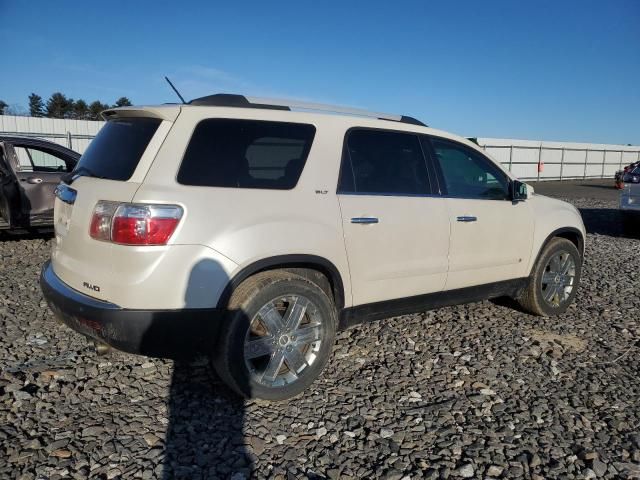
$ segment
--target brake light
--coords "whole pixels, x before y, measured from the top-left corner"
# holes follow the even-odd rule
[[[145,204],[118,203],[114,202],[99,201],[95,207],[90,227],[90,236],[94,239],[127,245],[165,245],[171,237],[179,223],[184,210],[179,206],[173,205]]]

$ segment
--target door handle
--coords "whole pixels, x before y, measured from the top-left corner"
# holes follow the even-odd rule
[[[375,224],[379,223],[379,219],[375,217],[353,217],[355,218],[351,218],[351,223],[358,224]]]
[[[29,177],[25,179],[24,178],[22,179],[21,180],[31,184],[39,184],[43,182],[42,178],[36,177]]]
[[[473,216],[458,216],[457,219],[458,222],[473,222],[477,221],[477,217]]]

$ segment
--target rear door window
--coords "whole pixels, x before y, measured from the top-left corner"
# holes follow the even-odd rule
[[[161,122],[161,119],[142,117],[120,118],[109,120],[98,133],[80,159],[74,171],[81,175],[90,176],[112,180],[126,181],[132,176],[143,154]]]
[[[356,129],[348,133],[344,150],[338,193],[380,194],[385,195],[423,195],[432,193],[427,167],[418,136],[414,134],[379,130]]]
[[[279,122],[227,119],[208,119],[200,122],[196,127],[186,151],[178,173],[177,182],[186,185],[236,188],[291,189],[297,184],[307,158],[315,133],[313,125]]]

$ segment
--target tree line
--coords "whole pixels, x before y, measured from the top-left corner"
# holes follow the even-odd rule
[[[30,94],[28,98],[28,115],[33,117],[42,117],[64,119],[95,120],[101,120],[100,112],[110,108],[126,106],[132,106],[131,101],[126,97],[121,97],[112,105],[107,104],[97,100],[89,104],[82,99],[75,100],[59,92],[52,94],[45,103],[42,97],[34,93]],[[10,106],[5,102],[0,99],[0,115],[27,115],[25,111],[18,107]]]

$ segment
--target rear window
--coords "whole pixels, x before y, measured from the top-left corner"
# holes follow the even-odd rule
[[[291,189],[295,187],[301,174],[315,134],[315,129],[312,125],[278,122],[226,119],[210,119],[201,121],[195,128],[178,173],[177,181],[185,185],[238,188]]]
[[[108,179],[125,181],[131,177],[151,139],[157,130],[162,120],[154,118],[137,117],[133,118],[121,118],[110,120],[104,125],[82,156],[74,171],[81,175]]]

